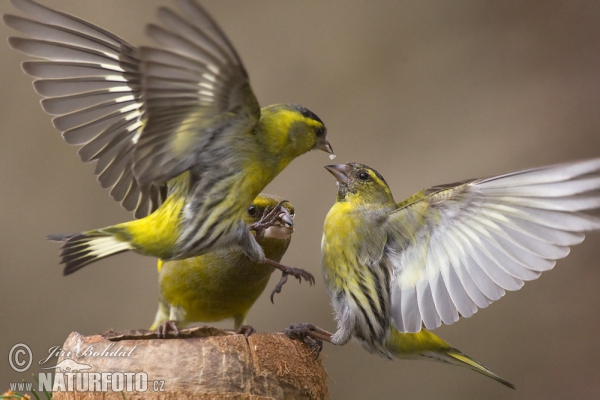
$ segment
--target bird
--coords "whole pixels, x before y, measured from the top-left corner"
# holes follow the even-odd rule
[[[160,337],[166,337],[170,329],[178,336],[178,327],[183,327],[196,322],[215,322],[230,318],[234,319],[234,330],[240,333],[250,333],[255,330],[246,323],[246,314],[264,290],[274,269],[272,266],[251,261],[240,250],[227,252],[212,252],[199,256],[180,260],[158,261],[160,295],[159,306],[151,330],[158,330]],[[280,261],[291,242],[295,212],[293,205],[278,196],[261,193],[248,208],[244,219],[249,228],[260,222],[262,216],[271,212],[281,205],[277,218],[277,222],[265,229],[257,239],[269,259]]]
[[[322,242],[322,272],[337,321],[337,329],[333,334],[311,324],[294,324],[287,329],[288,334],[320,348],[323,340],[342,346],[354,337],[367,351],[389,358],[418,353],[424,348],[440,347],[432,352],[447,361],[448,347],[428,331],[458,321],[460,317],[470,317],[478,310],[501,298],[506,290],[514,291],[554,267],[557,260],[568,255],[570,247],[583,241],[586,232],[600,230],[600,218],[585,212],[600,209],[600,158],[548,166],[432,187],[419,192],[397,204],[385,179],[374,169],[358,162],[325,166],[337,181],[337,199],[325,218]],[[402,343],[406,335],[413,335],[414,347]],[[469,364],[473,368],[472,359],[449,356]]]
[[[66,276],[97,260],[128,250],[169,261],[197,256],[216,250],[231,251],[240,250],[253,261],[268,263],[300,279],[315,281],[309,272],[284,266],[266,258],[244,221],[245,211],[262,189],[296,158],[311,150],[321,150],[334,155],[324,123],[315,113],[300,105],[283,103],[261,108],[251,88],[248,75],[236,50],[211,16],[195,0],[178,0],[180,13],[166,7],[159,8],[158,16],[162,25],[148,24],[146,33],[159,44],[137,48],[115,35],[86,21],[28,0],[12,0],[12,4],[31,18],[8,14],[3,16],[4,24],[30,37],[9,37],[9,44],[13,49],[43,60],[27,60],[22,65],[24,72],[34,77],[34,88],[42,97],[42,108],[53,117],[53,123],[68,144],[80,146],[78,153],[83,162],[96,162],[96,174],[101,185],[110,189],[110,195],[137,218],[132,221],[74,234],[50,235],[48,239],[62,242],[61,259]]]

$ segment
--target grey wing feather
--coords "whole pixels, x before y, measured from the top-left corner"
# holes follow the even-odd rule
[[[159,9],[159,17],[165,28],[149,24],[148,34],[162,45],[162,49],[143,47],[140,53],[143,64],[143,77],[142,88],[147,107],[148,123],[134,151],[134,172],[139,182],[143,183],[167,180],[192,167],[198,174],[206,170],[205,166],[219,159],[211,151],[229,146],[230,142],[240,135],[251,131],[260,118],[260,109],[249,85],[247,74],[237,54],[226,37],[205,11],[195,1],[181,0],[179,4],[184,13],[184,18],[166,8]]]
[[[12,47],[27,54],[48,61],[28,61],[22,64],[24,71],[35,78],[34,87],[43,97],[42,106],[45,111],[54,116],[53,123],[68,143],[80,146],[79,154],[83,162],[97,161],[96,174],[103,188],[111,188],[110,195],[138,217],[148,214],[160,205],[166,194],[166,185],[146,184],[140,185],[131,172],[133,163],[132,150],[144,126],[143,105],[141,98],[139,62],[134,47],[111,33],[80,19],[48,8],[29,0],[13,0],[13,5],[34,19],[8,15],[3,16],[6,25],[30,36],[31,38],[10,37],[9,42]]]
[[[535,279],[543,272],[553,268],[557,260],[568,255],[570,247],[581,242],[586,232],[600,229],[600,218],[583,212],[600,208],[600,158],[540,168],[471,181],[452,187],[439,187],[420,199],[390,214],[387,229],[390,239],[385,254],[394,269],[391,296],[394,322],[400,331],[417,333],[423,324],[428,330],[457,321],[460,316],[468,317],[503,296],[506,290],[518,290],[527,281]]]

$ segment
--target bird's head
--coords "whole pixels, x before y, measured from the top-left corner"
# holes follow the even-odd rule
[[[285,159],[289,158],[289,161],[311,150],[321,150],[333,155],[333,149],[327,138],[327,130],[322,120],[315,114],[311,111],[299,105],[291,104],[277,104],[263,108],[260,123],[265,133],[268,146],[271,152],[278,154]]]
[[[246,223],[250,225],[259,221],[265,215],[275,208],[281,201],[281,210],[275,218],[274,225],[265,229],[264,234],[264,238],[271,239],[288,239],[294,231],[293,224],[293,219],[295,215],[294,207],[287,201],[277,196],[261,193],[255,199],[246,211],[244,218]]]
[[[337,200],[340,202],[345,201],[368,204],[394,204],[393,196],[387,183],[383,177],[375,170],[363,164],[351,162],[346,164],[329,165],[324,167],[337,179],[338,191],[338,196]]]
[[[284,201],[281,205],[281,209],[275,219],[274,225],[267,228],[263,231],[263,234],[256,238],[258,243],[263,249],[267,258],[277,261],[281,260],[291,241],[292,233],[294,232],[293,223],[293,219],[295,215],[294,207],[288,202]],[[259,221],[263,216],[284,200],[277,196],[261,193],[255,199],[246,211],[244,218],[249,225]]]

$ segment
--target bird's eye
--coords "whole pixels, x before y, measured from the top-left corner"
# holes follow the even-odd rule
[[[316,137],[319,138],[323,137],[325,134],[325,128],[323,127],[319,127],[321,128],[317,128],[315,132]]]
[[[257,213],[257,207],[253,205],[252,205],[248,208],[247,212],[249,216],[255,216]]]
[[[358,174],[358,176],[359,180],[364,181],[366,181],[370,179],[370,177],[368,173],[364,171],[363,171]]]

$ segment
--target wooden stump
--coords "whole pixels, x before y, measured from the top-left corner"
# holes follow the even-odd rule
[[[261,399],[328,399],[327,376],[320,357],[316,360],[308,346],[281,333],[262,334],[257,333],[247,337],[214,328],[204,327],[181,330],[185,338],[169,339],[158,339],[152,331],[132,331],[123,334],[112,332],[103,335],[83,336],[75,332],[69,336],[63,346],[54,375],[54,400],[67,399],[188,399],[192,398],[215,399],[256,400]]]

